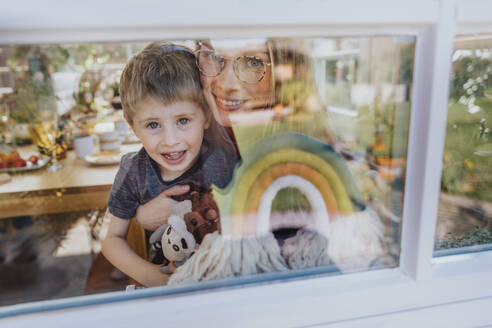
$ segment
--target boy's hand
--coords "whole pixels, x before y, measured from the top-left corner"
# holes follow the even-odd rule
[[[138,207],[135,218],[138,223],[146,230],[153,231],[162,225],[167,223],[169,209],[178,202],[171,198],[171,196],[177,196],[182,195],[188,192],[190,187],[187,185],[177,185],[163,192],[156,197],[145,204]]]

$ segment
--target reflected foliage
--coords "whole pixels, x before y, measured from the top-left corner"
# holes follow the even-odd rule
[[[454,248],[469,247],[469,246],[489,244],[492,243],[492,232],[487,229],[477,227],[471,232],[467,232],[462,236],[456,236],[450,233],[448,233],[447,237],[441,240],[437,240],[436,245],[436,249],[439,250]]]

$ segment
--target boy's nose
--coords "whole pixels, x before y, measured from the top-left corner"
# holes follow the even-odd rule
[[[177,144],[178,144],[179,140],[178,134],[171,128],[167,128],[165,129],[164,130],[162,144],[164,144],[166,146],[173,146]]]

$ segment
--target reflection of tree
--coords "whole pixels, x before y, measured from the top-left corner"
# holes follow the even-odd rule
[[[445,150],[444,154],[441,186],[443,191],[455,194],[465,195],[472,198],[492,202],[492,171],[491,167],[492,163],[491,125],[492,119],[492,61],[490,57],[491,53],[490,49],[477,48],[470,50],[456,50],[451,78],[450,95],[450,103],[448,109],[448,113]]]
[[[396,94],[398,85],[404,84],[406,89],[409,90],[412,80],[414,49],[414,43],[396,43],[389,48],[375,42],[370,48],[372,51],[371,56],[377,59],[371,60],[369,65],[372,76],[369,80],[375,85],[376,91],[376,97],[373,104],[374,118],[374,143],[371,148],[374,156],[390,159],[400,157],[404,157],[406,153],[406,145],[404,140],[407,140],[409,119],[408,115],[404,115],[400,110],[405,110],[405,106],[398,105],[396,102]],[[391,86],[390,94],[386,102],[383,101],[383,85],[388,82]],[[392,60],[377,60],[380,58],[389,58]],[[407,98],[410,92],[408,91],[406,97]]]
[[[492,60],[489,58],[484,58],[476,56],[465,56],[460,58],[453,63],[453,71],[451,77],[451,84],[450,95],[455,101],[459,101],[463,97],[468,98],[472,96],[479,98],[483,97],[487,88],[492,86]]]
[[[415,43],[414,42],[406,44],[401,44],[399,47],[400,51],[399,52],[401,57],[400,60],[400,66],[399,83],[405,85],[405,101],[410,101],[411,91],[410,87],[411,87],[413,76],[413,66],[415,54]]]
[[[296,39],[277,39],[268,41],[271,48],[274,66],[275,103],[292,110],[292,115],[301,112],[308,112],[311,110],[320,110],[312,107],[319,107],[319,97],[316,93],[311,58],[304,52],[310,47],[304,40]]]
[[[381,104],[378,113],[380,118],[379,125],[375,123],[376,121],[376,112],[372,106],[361,106],[358,111],[358,115],[357,128],[355,132],[361,146],[371,152],[373,156],[388,158],[393,158],[406,157],[406,145],[409,128],[410,110],[408,102],[403,104]]]
[[[306,111],[309,98],[313,92],[313,88],[311,88],[302,80],[292,80],[284,83],[280,84],[276,91],[276,95],[279,103],[286,107],[290,107],[296,112],[302,111]]]
[[[42,103],[46,106],[51,106],[56,109],[53,85],[51,74],[57,69],[63,66],[68,60],[69,55],[61,46],[51,46],[47,47],[37,46],[18,46],[13,48],[13,57],[7,62],[14,76],[14,92],[8,95],[6,101],[10,107],[11,117],[18,123],[27,123],[31,121],[36,114],[37,107]]]
[[[477,199],[492,201],[492,195],[490,191],[492,188],[492,153],[491,140],[492,100],[485,98],[481,98],[476,101],[481,110],[475,113],[470,113],[466,105],[451,103],[448,109],[448,118],[446,134],[446,142],[443,162],[442,181],[442,187],[443,191],[459,194],[467,195]]]

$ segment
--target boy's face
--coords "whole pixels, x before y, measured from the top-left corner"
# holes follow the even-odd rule
[[[204,131],[210,124],[202,109],[197,105],[191,102],[185,101],[178,102],[168,105],[162,103],[151,98],[147,98],[138,105],[134,118],[132,127],[136,135],[142,143],[145,150],[152,159],[159,164],[161,173],[164,180],[169,181],[178,177],[188,170],[194,163],[199,155],[203,139]]]

